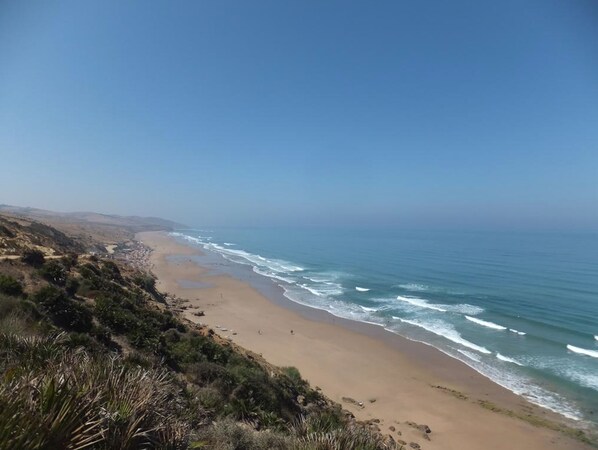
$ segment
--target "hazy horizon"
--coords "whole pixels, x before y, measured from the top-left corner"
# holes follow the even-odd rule
[[[383,3],[337,2],[183,2],[176,5],[159,2],[65,2],[58,4],[9,1],[0,5],[0,203],[54,210],[163,217],[192,226],[325,226],[500,230],[598,230],[598,6],[588,1],[471,2]]]

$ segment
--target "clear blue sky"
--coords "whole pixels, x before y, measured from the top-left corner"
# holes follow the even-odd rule
[[[0,5],[0,203],[68,211],[85,210],[124,214],[158,215],[195,225],[375,225],[461,228],[598,229],[598,5],[594,0],[436,1],[139,1],[4,1]]]

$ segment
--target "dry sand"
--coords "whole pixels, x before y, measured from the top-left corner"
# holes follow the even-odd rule
[[[489,449],[506,450],[587,449],[591,448],[556,431],[533,425],[523,420],[488,410],[477,404],[479,400],[489,401],[503,408],[552,420],[561,418],[529,403],[492,382],[465,365],[424,344],[412,342],[376,327],[335,318],[324,312],[289,304],[284,307],[267,298],[248,284],[227,275],[214,275],[189,258],[201,251],[178,243],[166,234],[158,231],[138,234],[138,239],[154,249],[151,256],[152,270],[158,278],[158,289],[190,300],[185,315],[190,320],[207,324],[222,336],[228,336],[236,343],[263,356],[267,361],[280,366],[296,366],[311,385],[320,387],[326,395],[354,413],[358,419],[380,419],[381,430],[407,442],[418,442],[424,450],[447,449],[472,450]],[[430,441],[424,439],[422,432],[404,422],[409,421],[431,427]],[[363,402],[363,407],[343,401],[344,396]],[[193,316],[199,310],[205,311],[205,317]],[[179,255],[175,260],[167,257]]]

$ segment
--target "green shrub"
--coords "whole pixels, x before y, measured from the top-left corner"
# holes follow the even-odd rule
[[[220,390],[226,392],[230,392],[236,381],[234,376],[223,366],[212,362],[205,361],[194,364],[185,371],[189,374],[193,383],[202,386],[206,386],[216,382]]]
[[[0,317],[6,316],[20,310],[20,305],[21,301],[17,298],[10,296],[0,294]]]
[[[45,256],[41,251],[34,249],[27,249],[22,253],[21,261],[26,264],[30,265],[34,267],[39,267],[44,264],[45,260]]]
[[[138,275],[134,277],[133,282],[139,286],[143,289],[149,292],[152,292],[155,288],[155,278],[148,274],[138,274]]]
[[[299,371],[297,368],[290,366],[292,367],[283,367],[282,370],[284,374],[290,378],[293,382],[298,383],[303,382]]]
[[[64,286],[66,282],[68,273],[64,266],[60,262],[56,260],[52,260],[45,262],[39,270],[41,276],[49,282],[58,286]]]
[[[75,253],[69,253],[69,254],[62,257],[60,261],[67,270],[69,270],[77,265],[78,261],[78,255]]]
[[[90,310],[82,304],[74,300],[69,299],[64,291],[53,286],[46,286],[34,294],[32,298],[34,302],[38,304],[49,317],[55,325],[69,330],[81,332],[87,332],[91,329],[92,323],[92,315]]]
[[[23,288],[20,282],[14,278],[8,275],[0,274],[0,293],[12,296],[19,296],[23,294]]]
[[[95,302],[95,313],[99,321],[117,334],[123,334],[138,327],[138,321],[134,314],[128,309],[123,307],[122,303],[112,297],[104,296],[99,296]]]
[[[102,263],[102,267],[101,271],[102,275],[110,280],[115,281],[121,283],[124,281],[119,269],[117,265],[113,261],[105,260]]]
[[[78,279],[74,277],[69,277],[66,279],[65,286],[65,290],[70,297],[71,295],[71,297],[75,295],[79,289],[80,285],[80,283]]]

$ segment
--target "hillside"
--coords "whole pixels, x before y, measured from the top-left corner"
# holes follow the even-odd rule
[[[44,223],[76,239],[82,244],[89,248],[114,244],[121,241],[130,240],[134,238],[135,233],[142,231],[149,231],[170,230],[184,227],[184,225],[169,220],[152,217],[123,216],[102,214],[90,212],[57,212],[34,208],[5,205],[0,205],[0,214],[18,221]]]
[[[403,448],[401,444],[380,433],[375,423],[361,423],[306,383],[294,367],[278,368],[215,334],[214,330],[181,319],[169,306],[174,301],[156,290],[152,275],[121,260],[87,253],[79,240],[47,225],[0,216],[1,248],[4,256],[0,263],[0,449],[56,449],[60,448],[121,449],[153,448],[166,449],[206,448],[211,449],[387,449]]]

